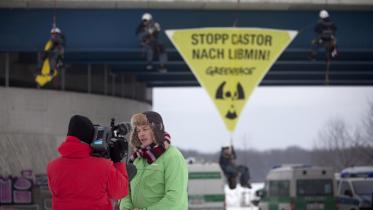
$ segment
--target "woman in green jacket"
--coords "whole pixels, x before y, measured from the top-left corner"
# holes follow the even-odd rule
[[[160,115],[155,112],[150,111],[132,115],[131,122],[133,130],[130,139],[132,146],[136,148],[130,159],[136,167],[137,173],[130,183],[130,191],[127,197],[123,198],[120,202],[120,210],[125,210],[129,209],[138,210],[188,210],[188,198],[187,189],[188,175],[187,166],[184,158],[178,149],[170,144],[170,135],[165,132],[163,121]]]

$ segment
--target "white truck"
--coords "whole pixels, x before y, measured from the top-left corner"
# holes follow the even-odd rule
[[[199,163],[192,163],[188,165],[189,177],[188,186],[189,210],[225,210],[224,176],[219,165],[216,163],[207,163],[203,164]]]
[[[373,210],[373,201],[372,203],[373,195],[373,166],[361,166],[357,167],[352,167],[342,170],[339,176],[337,193],[338,203],[341,210]]]
[[[336,187],[333,168],[327,167],[312,166],[300,164],[283,164],[285,165],[274,166],[269,172],[266,178],[264,189],[257,191],[257,195],[262,198],[259,203],[259,210],[336,210],[337,206],[335,197]]]

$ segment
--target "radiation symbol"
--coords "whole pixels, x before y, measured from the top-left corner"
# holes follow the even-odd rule
[[[236,110],[234,106],[234,101],[239,100],[243,100],[245,99],[245,95],[244,90],[242,86],[239,82],[237,82],[235,90],[227,90],[226,85],[226,81],[223,81],[216,90],[215,99],[220,100],[226,100],[231,101],[231,104],[229,109],[225,115],[226,118],[229,119],[233,120],[237,118],[238,116]]]
[[[237,114],[235,108],[234,110],[234,105],[232,104],[230,108],[230,110],[228,110],[225,116],[227,119],[231,119],[232,120],[237,118]]]

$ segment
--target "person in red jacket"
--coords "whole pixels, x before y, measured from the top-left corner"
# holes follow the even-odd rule
[[[52,194],[52,210],[113,210],[113,199],[120,199],[128,195],[128,176],[126,170],[125,164],[121,163],[121,157],[119,153],[115,148],[110,150],[112,161],[104,158],[95,157],[91,156],[92,150],[90,146],[94,135],[94,127],[91,121],[87,117],[76,115],[70,119],[67,136],[64,142],[59,146],[58,150],[61,156],[49,162],[47,167],[48,181],[49,188]]]

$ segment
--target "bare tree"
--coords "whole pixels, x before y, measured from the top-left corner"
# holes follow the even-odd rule
[[[369,109],[367,113],[364,117],[362,122],[361,129],[355,135],[355,137],[361,147],[362,156],[363,154],[367,159],[371,161],[370,163],[373,164],[373,101],[369,101]]]
[[[316,146],[316,150],[318,151],[318,155],[316,156],[316,160],[322,165],[330,165],[335,166],[338,170],[355,164],[354,155],[350,149],[356,145],[354,138],[352,133],[344,121],[340,119],[335,119],[328,122],[324,129],[320,131],[319,135],[319,139]]]
[[[314,162],[321,165],[327,165],[334,166],[337,170],[356,165],[369,165],[373,164],[373,102],[369,102],[369,110],[362,120],[362,124],[358,127],[354,128],[347,125],[346,122],[340,119],[335,119],[328,122],[323,130],[320,131],[318,140],[317,140],[314,153]]]

